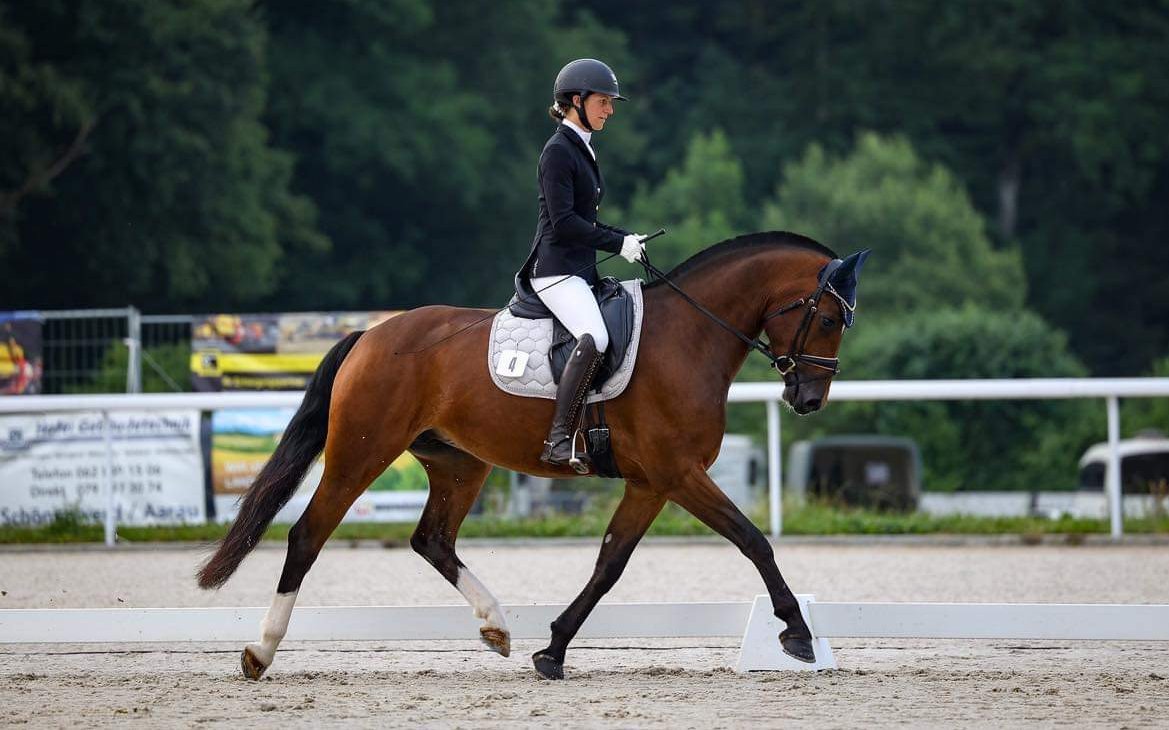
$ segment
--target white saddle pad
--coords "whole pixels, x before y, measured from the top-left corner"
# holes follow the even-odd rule
[[[503,309],[493,320],[488,351],[488,366],[494,383],[504,392],[519,396],[555,399],[557,386],[553,378],[548,352],[552,344],[553,319],[527,319],[513,316],[508,309]],[[617,371],[604,383],[599,393],[594,391],[587,397],[590,403],[615,398],[623,392],[631,378],[638,351],[643,318],[643,300],[640,280],[622,281],[633,302],[633,335],[624,359]]]

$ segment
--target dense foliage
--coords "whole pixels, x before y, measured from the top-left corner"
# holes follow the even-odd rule
[[[407,0],[321,0],[277,3],[248,0],[0,0],[0,265],[6,273],[4,308],[137,305],[148,311],[407,307],[437,301],[482,305],[501,303],[534,228],[534,163],[550,125],[545,112],[554,72],[569,58],[592,54],[614,64],[630,99],[597,142],[611,192],[601,218],[640,229],[671,228],[659,251],[663,266],[722,237],[776,224],[801,229],[841,250],[890,245],[889,226],[916,225],[930,233],[894,264],[871,260],[884,305],[914,308],[906,278],[948,287],[958,300],[993,299],[992,308],[1024,304],[1067,333],[1071,349],[1097,374],[1138,374],[1169,350],[1169,216],[1169,75],[1169,0],[1119,4],[1009,0],[959,4],[913,0],[873,3],[810,0],[628,3],[603,0],[588,6],[521,0],[476,4]],[[882,183],[884,166],[910,170],[930,191],[921,201]],[[873,165],[850,181],[833,172],[850,153]],[[839,213],[827,226],[815,211],[822,203]],[[970,204],[930,209],[957,195]]]
[[[281,258],[329,244],[315,225],[313,202],[290,191],[294,154],[268,144],[269,130],[260,122],[267,95],[267,48],[265,24],[242,3],[222,0],[160,4],[151,0],[3,3],[0,8],[0,215],[2,268],[7,274],[4,307],[71,307],[134,303],[148,309],[197,302],[242,307],[275,290],[282,275]]]
[[[818,145],[813,145],[802,159],[787,166],[775,202],[766,205],[763,224],[765,228],[799,231],[819,240],[859,242],[874,252],[864,271],[865,317],[926,312],[938,307],[975,303],[994,309],[1013,311],[1025,306],[1024,271],[1017,250],[995,251],[986,233],[984,222],[972,205],[964,188],[942,165],[926,165],[904,139],[883,139],[871,133],[859,137],[855,150],[841,161],[830,158]]]

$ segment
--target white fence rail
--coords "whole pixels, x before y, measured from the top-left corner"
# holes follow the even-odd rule
[[[877,638],[1153,641],[1169,641],[1169,605],[889,603],[818,603],[810,596],[798,596],[816,641],[816,664],[802,664],[781,654],[776,637],[780,628],[765,594],[751,602],[599,604],[580,629],[579,638],[669,638],[742,637],[737,670],[836,668],[829,638]],[[146,608],[140,609],[0,609],[0,644],[97,643],[246,642],[255,638],[266,608]],[[292,615],[286,639],[294,641],[398,641],[467,640],[477,636],[480,623],[465,605],[454,606],[354,607],[298,607]],[[513,639],[545,639],[552,621],[564,611],[565,605],[538,604],[503,606]]]
[[[831,400],[872,401],[1046,399],[1099,398],[1106,401],[1110,453],[1105,486],[1108,497],[1111,534],[1115,539],[1123,535],[1123,513],[1121,506],[1119,445],[1119,397],[1169,397],[1169,378],[1060,379],[924,380],[882,381],[842,381],[832,384]],[[255,393],[191,393],[124,395],[28,396],[0,398],[0,413],[32,413],[70,411],[98,411],[187,408],[206,410],[241,407],[285,407],[298,405],[302,397],[301,392],[259,392]],[[782,527],[781,492],[782,472],[780,402],[784,385],[777,383],[736,383],[731,386],[728,401],[734,403],[763,402],[767,409],[770,513],[771,535],[780,536]],[[113,544],[113,524],[107,524],[107,544]],[[113,509],[107,511],[112,520]]]
[[[1120,425],[1118,401],[1122,397],[1169,397],[1169,378],[1049,379],[1030,379],[859,381],[843,381],[832,384],[830,399],[861,401],[1050,399],[1101,398],[1106,402],[1109,451],[1105,488],[1108,499],[1111,535],[1115,539],[1123,535],[1123,515],[1121,497],[1119,443]],[[770,521],[771,535],[779,537],[782,527],[780,428],[779,405],[783,387],[782,383],[737,383],[731,386],[728,402],[765,402],[768,412],[768,442]]]
[[[0,643],[94,643],[254,641],[267,608],[161,608],[113,609],[22,609],[0,610]],[[367,640],[374,641],[475,639],[482,623],[466,605],[423,606],[295,607],[286,639],[311,641]],[[580,638],[645,638],[742,636],[751,607],[749,602],[657,604],[653,603],[599,604],[579,632]],[[503,605],[504,614],[513,639],[547,639],[551,622],[565,610],[564,604]]]
[[[807,601],[806,605],[813,634],[819,638],[880,638],[1068,640],[1169,641],[1169,605],[1147,604],[876,603]],[[0,609],[0,644],[33,643],[238,642],[255,640],[266,607],[220,608]],[[482,623],[466,605],[415,606],[295,607],[286,639],[306,641],[376,641],[459,640],[475,638]],[[578,633],[578,638],[686,638],[743,636],[753,602],[711,602],[707,603],[600,603]],[[512,639],[540,639],[549,636],[549,624],[567,608],[559,604],[503,605]]]

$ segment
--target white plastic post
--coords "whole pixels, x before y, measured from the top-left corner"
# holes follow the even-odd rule
[[[128,336],[122,340],[128,351],[126,393],[136,394],[142,392],[141,323],[141,314],[135,307],[127,307],[127,328]]]
[[[735,668],[737,672],[782,670],[803,671],[813,671],[825,669],[835,669],[837,665],[828,639],[813,637],[816,662],[808,663],[796,659],[783,652],[778,636],[785,627],[774,615],[772,604],[768,595],[762,594],[755,597],[744,634],[739,659]],[[812,626],[808,605],[814,602],[814,595],[797,594],[801,612],[807,625]]]
[[[107,458],[105,483],[106,501],[106,511],[104,523],[105,546],[110,547],[115,546],[116,536],[116,519],[115,512],[116,502],[114,490],[114,468],[115,464],[112,435],[112,426],[109,411],[102,411],[103,419],[103,432]]]
[[[1106,472],[1106,487],[1109,509],[1111,536],[1114,540],[1121,538],[1123,534],[1123,501],[1121,491],[1121,464],[1119,452],[1119,434],[1120,430],[1119,419],[1118,397],[1114,395],[1107,398],[1107,424],[1109,451]]]
[[[782,471],[781,460],[781,426],[779,408],[779,403],[774,400],[766,400],[768,440],[768,471],[770,534],[774,538],[778,538],[782,532],[782,517],[781,484]]]

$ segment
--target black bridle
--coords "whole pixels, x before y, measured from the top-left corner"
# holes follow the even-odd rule
[[[835,298],[841,306],[842,313],[853,311],[853,307],[831,285],[831,276],[842,263],[840,259],[831,260],[820,274],[817,288],[809,295],[782,306],[764,315],[763,322],[804,307],[804,316],[792,339],[787,354],[776,356],[771,344],[763,341],[760,337],[751,338],[723,320],[687,294],[651,263],[644,252],[640,261],[647,272],[647,276],[664,282],[693,307],[755,351],[766,357],[788,385],[798,388],[801,382],[798,375],[797,367],[802,364],[828,371],[828,375],[806,381],[830,378],[839,373],[839,358],[807,354],[803,352],[812,328],[812,321],[819,308],[819,303],[823,295],[827,294]]]

